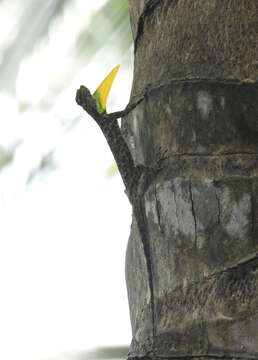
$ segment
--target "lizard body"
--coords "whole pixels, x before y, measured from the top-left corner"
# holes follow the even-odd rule
[[[143,99],[143,97],[139,99],[135,102],[127,105],[124,110],[108,114],[104,113],[99,113],[95,103],[95,99],[90,92],[85,86],[81,86],[77,91],[76,98],[76,102],[93,118],[100,128],[106,139],[114,157],[126,189],[126,193],[131,204],[143,247],[148,276],[148,281],[151,295],[150,301],[152,317],[152,326],[153,348],[151,352],[152,354],[154,351],[155,328],[154,309],[153,278],[152,270],[150,244],[147,221],[144,202],[144,196],[153,178],[159,170],[163,159],[159,159],[157,163],[157,167],[147,167],[143,165],[135,165],[132,155],[123,136],[117,120],[122,117],[130,113]]]

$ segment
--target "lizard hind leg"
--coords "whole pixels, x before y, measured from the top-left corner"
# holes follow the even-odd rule
[[[167,147],[165,150],[162,146],[159,146],[155,152],[154,159],[152,166],[154,170],[156,173],[160,171],[164,168],[167,161],[169,157],[168,155],[168,151]]]

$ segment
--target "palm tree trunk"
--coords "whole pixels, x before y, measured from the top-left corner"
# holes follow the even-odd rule
[[[136,162],[149,166],[155,161],[155,153],[159,147],[167,149],[169,158],[165,166],[149,185],[144,197],[146,220],[145,224],[149,251],[147,259],[137,225],[133,220],[126,258],[126,274],[133,338],[130,349],[129,358],[142,357],[180,359],[258,359],[258,81],[258,0],[129,0],[132,29],[135,45],[135,63],[132,99],[144,95],[144,99],[130,115],[123,119],[123,130]]]

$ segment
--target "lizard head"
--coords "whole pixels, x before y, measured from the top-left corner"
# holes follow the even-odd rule
[[[96,107],[95,100],[92,95],[89,89],[86,87],[82,85],[81,85],[76,94],[76,101],[78,104],[79,105],[83,107],[85,111],[91,115],[96,113]]]

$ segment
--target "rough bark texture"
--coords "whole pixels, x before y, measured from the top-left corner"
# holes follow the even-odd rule
[[[184,359],[258,359],[258,14],[258,0],[129,0],[132,28],[135,45],[135,68],[132,98],[144,95],[144,99],[123,122],[123,129],[136,163],[150,165],[158,146],[168,150],[169,158],[166,166],[152,182],[146,192],[144,200],[148,231],[150,270],[144,254],[142,240],[134,220],[126,256],[126,273],[133,337],[129,357],[142,357]]]

